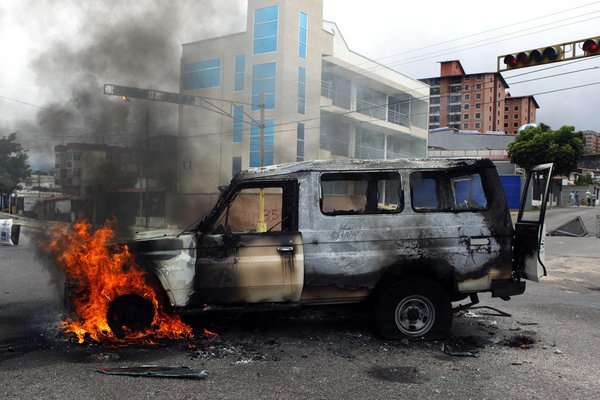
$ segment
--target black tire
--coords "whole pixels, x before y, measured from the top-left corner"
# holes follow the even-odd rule
[[[447,293],[437,282],[421,277],[405,277],[403,281],[391,285],[383,290],[376,299],[374,312],[376,326],[380,335],[385,339],[435,340],[444,338],[448,333],[452,324],[452,314],[451,303]]]
[[[112,301],[107,312],[107,321],[110,328],[117,338],[122,339],[126,337],[128,333],[134,333],[143,332],[150,328],[154,317],[154,308],[151,302],[138,295],[132,294],[126,294],[117,297]]]

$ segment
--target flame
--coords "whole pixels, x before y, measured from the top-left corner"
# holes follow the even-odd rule
[[[92,232],[91,226],[85,219],[74,223],[71,233],[65,228],[55,231],[51,239],[44,247],[48,251],[55,254],[56,260],[65,274],[68,282],[74,282],[76,286],[71,298],[75,315],[62,320],[61,325],[67,332],[74,333],[81,344],[86,341],[107,342],[121,344],[135,343],[152,344],[157,339],[177,339],[193,337],[192,328],[183,323],[178,316],[165,313],[157,298],[156,292],[145,280],[146,272],[136,265],[126,245],[111,245],[115,235],[111,228],[112,222],[107,221],[102,228]],[[154,316],[149,328],[142,331],[135,331],[124,329],[124,335],[117,336],[111,329],[107,320],[107,313],[112,301],[119,296],[128,294],[138,295],[153,306]]]

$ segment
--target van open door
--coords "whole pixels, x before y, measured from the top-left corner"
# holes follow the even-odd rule
[[[517,277],[537,282],[543,276],[547,275],[544,263],[545,254],[544,243],[545,230],[544,225],[545,215],[548,199],[553,163],[536,166],[528,173],[515,228],[515,236],[513,254],[514,269]]]

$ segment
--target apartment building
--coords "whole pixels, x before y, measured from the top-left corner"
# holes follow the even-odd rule
[[[504,114],[504,120],[502,130],[506,132],[507,134],[516,135],[518,128],[526,124],[535,123],[536,119],[536,110],[540,107],[533,96],[529,96],[511,97],[509,93],[505,99]]]
[[[586,142],[585,153],[588,154],[600,154],[600,133],[590,130],[582,131]]]
[[[219,186],[224,185],[241,169],[306,160],[338,158],[372,158],[425,157],[427,149],[429,87],[424,83],[401,74],[350,50],[336,24],[323,19],[322,0],[248,0],[247,29],[240,33],[184,44],[181,62],[181,93],[212,98],[206,108],[182,107],[180,113],[180,130],[178,170],[178,194],[173,204],[184,204],[203,210],[214,200]]]
[[[538,105],[533,96],[519,97],[511,97],[507,91],[509,87],[501,74],[495,72],[467,74],[458,60],[440,62],[440,76],[421,79],[424,83],[430,85],[430,104],[429,125],[430,129],[445,127],[466,131],[470,131],[482,133],[491,132],[505,132],[509,134],[516,134],[517,128],[523,124],[535,122],[535,115]]]

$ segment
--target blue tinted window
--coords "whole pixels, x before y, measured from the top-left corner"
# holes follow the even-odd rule
[[[252,72],[252,110],[255,111],[259,109],[260,99],[260,95],[264,93],[265,109],[271,109],[275,108],[276,75],[276,62],[253,65]]]
[[[232,141],[235,143],[242,142],[243,132],[243,105],[233,105],[233,130]]]
[[[411,187],[412,205],[414,210],[431,209],[438,209],[441,207],[438,195],[437,186],[437,180],[433,178],[423,177],[421,173],[413,173],[411,176]]]
[[[184,65],[183,90],[188,90],[219,87],[220,85],[220,59],[211,59],[193,63]]]
[[[235,72],[234,87],[234,91],[240,91],[244,89],[244,83],[245,61],[245,55],[237,55],[235,59]]]
[[[302,123],[298,123],[297,128],[297,154],[296,161],[304,161],[304,147],[305,125]]]
[[[305,101],[306,73],[305,68],[299,66],[298,83],[298,113],[305,114],[305,107],[306,99]]]
[[[307,14],[300,11],[299,16],[299,57],[305,59],[306,59],[307,43]]]
[[[264,165],[273,165],[274,138],[274,120],[272,119],[265,120],[264,137]],[[250,148],[250,167],[260,167],[260,127],[253,123],[251,127]]]
[[[268,7],[255,10],[254,19],[253,48],[253,54],[259,54],[273,52],[277,51],[278,19],[278,5]]]
[[[461,176],[452,178],[451,182],[454,196],[454,203],[453,208],[460,210],[478,210],[487,208],[487,199],[482,184],[480,175],[474,174],[475,175]]]

